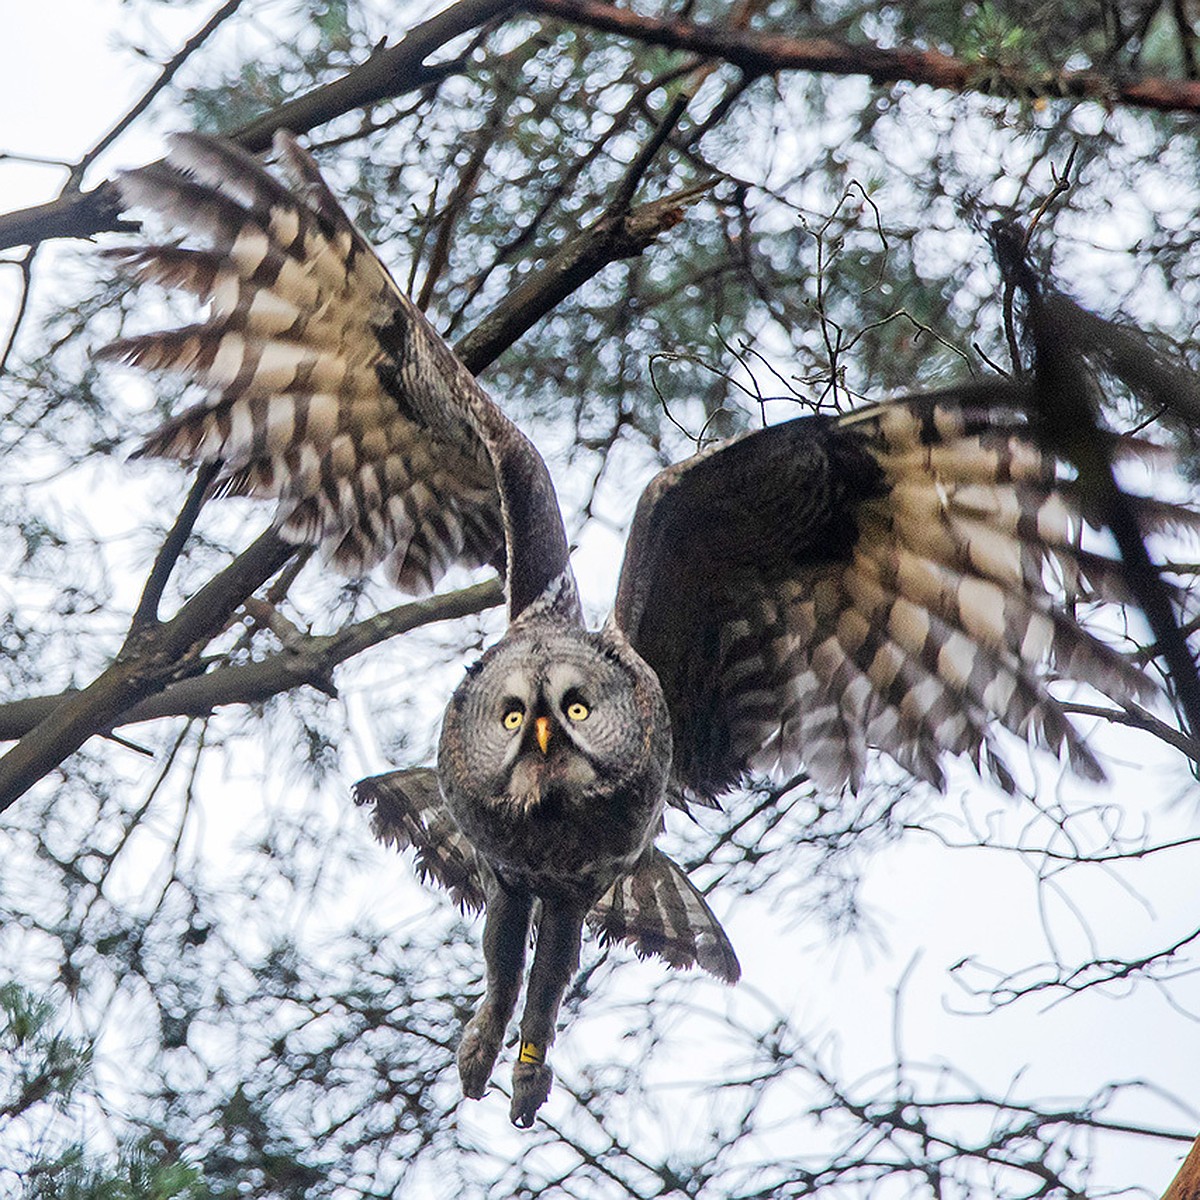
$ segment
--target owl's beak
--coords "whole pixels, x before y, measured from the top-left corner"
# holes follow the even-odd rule
[[[540,716],[534,721],[536,741],[543,755],[547,755],[551,736],[551,724],[550,719],[544,716]]]

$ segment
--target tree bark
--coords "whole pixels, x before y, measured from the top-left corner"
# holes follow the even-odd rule
[[[1196,1138],[1188,1155],[1175,1178],[1165,1192],[1161,1200],[1200,1200],[1200,1137]]]

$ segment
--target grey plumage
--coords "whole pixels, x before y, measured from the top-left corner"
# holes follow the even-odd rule
[[[1119,701],[1148,695],[1154,686],[1132,663],[1078,624],[1063,595],[1125,602],[1121,565],[1079,541],[1088,511],[1066,468],[1038,446],[1033,385],[997,380],[759,430],[664,470],[645,489],[633,520],[612,619],[597,633],[584,629],[560,513],[544,462],[401,292],[291,137],[276,140],[287,186],[229,143],[189,134],[174,139],[169,161],[124,177],[124,194],[199,240],[113,251],[122,268],[210,304],[199,324],[119,341],[108,353],[144,367],[182,371],[209,395],[149,437],[142,453],[221,465],[220,491],[278,498],[277,522],[286,538],[319,543],[338,568],[359,573],[378,563],[402,589],[428,590],[452,562],[504,571],[510,628],[456,689],[443,725],[437,768],[392,772],[357,786],[381,839],[416,851],[418,868],[468,908],[484,907],[488,993],[464,1035],[458,1062],[466,1094],[483,1094],[517,998],[530,926],[538,931],[514,1079],[513,1120],[528,1125],[551,1086],[544,1058],[586,921],[604,938],[734,981],[739,969],[728,940],[697,889],[653,845],[666,803],[712,803],[752,775],[790,776],[803,767],[827,791],[860,785],[870,749],[884,751],[915,776],[941,786],[945,755],[964,755],[1011,788],[997,726],[1064,758],[1080,775],[1098,780],[1104,771],[1046,685],[1056,676],[1086,680]],[[1145,528],[1198,528],[1194,513],[1147,499],[1134,502]],[[1154,454],[1153,447],[1114,437],[1114,454]]]
[[[627,873],[621,874],[587,912],[586,922],[604,944],[624,941],[641,957],[658,956],[675,968],[699,967],[730,984],[740,977],[740,967],[730,941],[705,900],[678,865],[652,846]],[[464,911],[480,911],[485,907],[488,865],[452,818],[441,795],[437,772],[429,768],[408,768],[361,780],[355,787],[355,803],[372,806],[372,830],[383,843],[399,850],[413,848],[419,878],[445,888]]]

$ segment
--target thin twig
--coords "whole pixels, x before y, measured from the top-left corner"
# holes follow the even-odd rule
[[[158,609],[165,587],[189,536],[205,500],[208,490],[220,467],[220,463],[216,461],[202,464],[187,498],[176,520],[159,550],[132,618],[129,637],[136,635],[147,626],[157,621]]]
[[[81,159],[76,171],[82,171],[101,154],[147,109],[154,99],[171,81],[188,60],[221,25],[235,12],[245,0],[226,0],[193,36],[186,40],[176,53],[164,65],[156,79],[122,117]]]
[[[32,273],[32,265],[38,248],[34,246],[29,248],[23,256],[14,263],[8,263],[4,265],[15,265],[19,268],[20,279],[17,306],[3,349],[0,353],[0,378],[6,371],[9,358],[25,316],[28,306]]]

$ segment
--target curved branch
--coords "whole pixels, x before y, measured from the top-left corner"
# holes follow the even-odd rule
[[[826,38],[798,38],[783,34],[696,23],[675,18],[646,16],[601,0],[526,0],[526,10],[651,44],[731,62],[753,77],[792,69],[839,75],[864,75],[877,85],[905,81],[956,92],[976,91],[1005,97],[1089,100],[1159,111],[1200,112],[1200,82],[1159,77],[1125,81],[1091,71],[1029,72],[985,60],[965,61],[934,50],[907,47],[887,48]]]
[[[204,717],[227,705],[260,703],[305,683],[331,694],[331,675],[337,666],[386,640],[431,623],[477,614],[503,602],[503,589],[498,579],[402,605],[354,624],[334,634],[293,640],[287,647],[256,662],[223,666],[173,683],[134,704],[97,733],[108,733],[114,728],[175,716]],[[79,690],[0,703],[0,741],[21,738],[60,707],[82,695]]]

